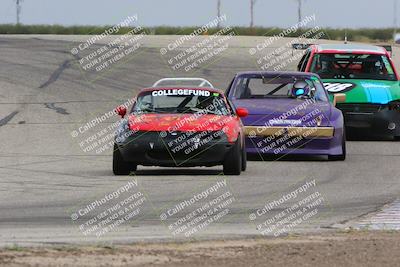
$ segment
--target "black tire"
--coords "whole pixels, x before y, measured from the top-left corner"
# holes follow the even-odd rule
[[[247,154],[246,150],[245,145],[243,145],[242,152],[242,167],[241,169],[243,172],[246,171],[247,167]]]
[[[396,141],[400,141],[400,136],[395,136],[394,139]]]
[[[340,155],[329,155],[328,158],[329,161],[345,161],[346,159],[346,153],[347,155],[346,146],[346,133],[343,134],[342,149],[342,154]]]
[[[227,154],[224,161],[223,166],[223,173],[226,175],[240,175],[242,168],[242,151],[240,141],[240,137],[235,144]]]
[[[115,144],[114,143],[113,160],[113,171],[114,175],[128,175],[132,172],[130,171],[136,171],[137,167],[137,165],[129,162],[124,161],[120,152],[117,145]]]

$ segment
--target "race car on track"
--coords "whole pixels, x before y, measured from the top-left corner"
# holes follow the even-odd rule
[[[128,114],[126,108],[122,106],[117,108],[116,112],[123,118],[116,133],[113,157],[113,171],[115,175],[126,175],[136,170],[138,165],[151,166],[178,167],[210,166],[223,165],[223,174],[238,175],[246,169],[246,157],[243,125],[240,118],[247,116],[247,110],[243,108],[233,109],[222,91],[210,87],[211,83],[195,80],[196,86],[187,86],[153,87],[144,89],[139,92],[132,108]],[[162,80],[154,85],[160,85],[167,81],[171,84],[181,84],[181,80],[177,79]]]
[[[399,78],[389,52],[384,47],[368,45],[342,44],[340,45],[312,45],[309,47],[298,65],[298,71],[317,73],[323,81],[326,88],[330,94],[343,93],[346,95],[346,101],[337,105],[344,115],[347,133],[351,135],[362,136],[388,137],[400,140],[400,89]]]
[[[290,154],[327,155],[329,160],[346,160],[346,144],[343,114],[329,102],[328,94],[318,76],[310,73],[292,72],[244,72],[236,75],[226,93],[228,99],[232,101],[234,106],[247,108],[249,115],[242,119],[245,127],[247,153],[263,155],[261,154],[283,155]],[[336,103],[344,101],[345,96],[337,93],[334,97]]]

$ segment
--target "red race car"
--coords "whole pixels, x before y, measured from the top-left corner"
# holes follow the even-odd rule
[[[243,127],[240,117],[248,116],[247,110],[242,108],[234,110],[222,91],[212,88],[210,83],[204,83],[205,87],[174,86],[168,87],[154,87],[141,90],[134,104],[128,115],[126,107],[119,107],[115,110],[123,118],[116,133],[113,157],[113,171],[115,175],[126,175],[136,170],[138,165],[149,166],[180,167],[209,166],[223,165],[223,174],[238,175],[246,169],[246,157]]]

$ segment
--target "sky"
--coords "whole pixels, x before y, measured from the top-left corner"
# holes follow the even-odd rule
[[[21,24],[45,24],[78,25],[115,25],[131,15],[138,15],[138,25],[143,26],[197,26],[205,24],[217,16],[217,0],[22,0]],[[366,27],[371,28],[392,27],[394,23],[394,0],[303,0],[303,16],[316,14],[316,26],[338,28],[359,28]],[[282,27],[288,27],[296,23],[298,19],[297,12],[297,0],[256,0],[255,9],[255,25],[267,27],[275,26]],[[248,26],[250,22],[250,15],[249,0],[222,0],[222,13],[227,15],[226,26]],[[0,24],[15,23],[16,19],[15,0],[0,0]],[[400,0],[396,12],[400,11]],[[400,15],[398,21],[400,25]]]

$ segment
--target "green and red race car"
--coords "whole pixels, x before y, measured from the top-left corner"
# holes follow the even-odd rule
[[[352,44],[328,44],[326,45],[312,45],[308,47],[306,52],[298,64],[298,70],[304,72],[310,72],[318,74],[324,82],[324,85],[333,100],[333,94],[343,93],[346,97],[345,102],[337,104],[337,108],[343,111],[346,126],[347,134],[361,136],[390,137],[400,140],[400,88],[399,77],[388,51],[383,47],[370,45]]]

